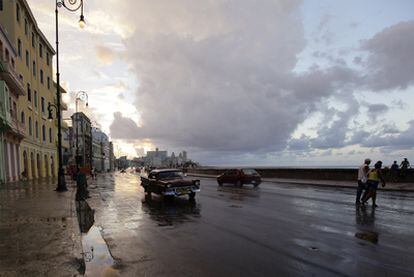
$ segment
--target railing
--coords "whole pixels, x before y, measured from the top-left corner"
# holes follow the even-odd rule
[[[7,61],[0,60],[1,66],[0,75],[5,79],[9,86],[16,94],[21,95],[25,95],[25,88],[23,80],[21,79],[15,69],[11,64],[10,62],[5,62]]]
[[[14,133],[17,135],[21,137],[24,137],[25,135],[25,125],[22,123],[16,118],[13,118],[12,116],[10,123],[11,121],[11,126]]]

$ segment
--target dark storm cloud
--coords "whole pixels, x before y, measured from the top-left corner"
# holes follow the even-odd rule
[[[111,136],[121,139],[140,139],[147,138],[161,145],[198,149],[200,153],[207,151],[220,151],[227,154],[262,153],[269,151],[295,150],[316,148],[321,149],[338,148],[362,141],[366,133],[356,134],[349,139],[351,121],[359,112],[359,103],[355,101],[344,111],[334,111],[335,117],[326,118],[326,124],[322,123],[317,130],[317,138],[290,139],[299,124],[320,108],[320,103],[327,99],[349,94],[351,99],[355,90],[368,87],[373,89],[404,88],[412,82],[412,74],[397,75],[394,71],[408,70],[412,73],[412,52],[405,48],[412,49],[412,23],[403,23],[387,28],[363,43],[362,50],[370,54],[366,61],[356,57],[354,62],[366,67],[368,74],[361,78],[360,72],[347,66],[346,62],[335,54],[314,53],[335,65],[321,70],[317,65],[299,73],[294,71],[300,54],[306,45],[300,14],[300,2],[287,0],[279,1],[263,0],[259,6],[253,1],[204,1],[195,3],[183,0],[149,5],[144,1],[137,1],[133,10],[140,11],[138,15],[129,15],[128,19],[136,28],[132,36],[125,41],[127,51],[125,55],[140,84],[136,94],[135,105],[141,116],[142,127],[138,127],[133,120],[117,113],[111,126]],[[394,45],[403,36],[402,45]],[[372,107],[372,112],[385,112],[378,111],[378,107]],[[321,20],[322,27],[326,24]]]
[[[116,112],[115,114],[114,112],[114,120],[110,126],[110,134],[111,138],[116,139],[134,139],[138,138],[141,132],[140,129],[135,122],[131,119],[127,117],[123,117],[123,116],[120,112]]]
[[[414,62],[414,21],[402,22],[387,28],[378,33],[373,37],[363,42],[362,48],[370,53],[367,63],[367,72],[366,79],[369,87],[373,90],[402,89],[406,88],[414,83]]]

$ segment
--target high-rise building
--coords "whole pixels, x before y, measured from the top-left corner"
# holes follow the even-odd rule
[[[53,48],[39,28],[29,6],[25,0],[9,0],[1,1],[0,18],[0,24],[15,50],[16,54],[15,64],[5,62],[9,68],[16,68],[18,83],[24,82],[25,95],[19,93],[20,97],[13,99],[12,104],[16,103],[16,107],[13,111],[14,119],[17,119],[24,130],[24,137],[19,146],[12,146],[8,153],[17,157],[17,169],[19,176],[26,175],[30,179],[57,175],[57,154],[56,137],[57,131],[56,120],[49,122],[47,104],[56,102],[55,91],[53,84],[53,75],[52,58],[55,53]],[[2,45],[2,52],[5,52],[5,45]],[[8,86],[10,90],[17,91],[12,87]],[[9,57],[13,54],[9,51]]]

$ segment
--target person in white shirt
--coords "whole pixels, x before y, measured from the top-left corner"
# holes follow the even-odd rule
[[[369,170],[369,165],[371,162],[371,160],[367,158],[366,160],[365,158],[364,164],[359,167],[358,174],[358,183],[356,199],[356,204],[359,205],[361,200],[361,197],[363,192],[366,188],[367,177]]]

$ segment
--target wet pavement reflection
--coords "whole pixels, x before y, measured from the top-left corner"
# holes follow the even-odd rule
[[[95,210],[95,224],[89,232],[106,242],[113,261],[104,257],[102,264],[124,276],[309,276],[367,276],[377,273],[392,276],[413,276],[414,248],[409,246],[414,240],[410,223],[414,215],[414,194],[393,192],[379,194],[378,201],[381,207],[374,210],[370,206],[356,208],[354,204],[354,190],[342,189],[338,190],[263,183],[257,188],[246,186],[240,188],[229,185],[218,186],[214,179],[201,179],[201,192],[197,194],[195,202],[190,202],[186,196],[169,201],[155,195],[150,200],[145,198],[138,174],[131,173],[119,174],[104,174],[89,186],[92,198],[87,200]]]
[[[152,199],[144,198],[142,201],[142,211],[147,214],[149,214],[151,219],[157,222],[159,226],[171,226],[188,222],[192,222],[197,218],[201,217],[200,210],[201,212],[201,205],[195,201],[190,201],[187,199],[182,198],[178,198],[171,200],[166,200],[160,197],[153,197]]]

